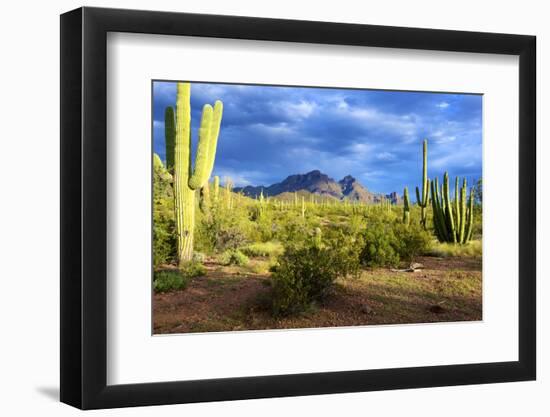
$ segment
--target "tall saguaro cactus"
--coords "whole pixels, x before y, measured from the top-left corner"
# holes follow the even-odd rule
[[[403,217],[403,223],[407,225],[409,225],[410,221],[410,205],[408,188],[406,186],[404,189],[404,195],[403,200],[404,198]]]
[[[178,259],[180,265],[192,259],[195,218],[195,191],[207,184],[213,168],[219,132],[223,110],[223,105],[221,101],[216,101],[214,108],[207,104],[203,108],[194,168],[191,159],[191,106],[190,101],[191,87],[189,83],[177,83],[176,113],[176,125],[174,155],[174,184],[175,214],[178,243]]]
[[[439,191],[439,185],[437,179],[431,185],[431,192],[434,230],[439,241],[463,244],[467,243],[472,237],[474,210],[474,194],[472,189],[470,192],[469,200],[467,203],[467,183],[465,178],[459,191],[458,186],[459,182],[458,177],[455,181],[455,198],[454,203],[451,199],[450,194],[449,177],[447,172],[445,172],[440,196]]]
[[[421,208],[421,223],[425,230],[427,226],[427,209],[429,192],[430,180],[428,179],[427,168],[427,142],[426,138],[423,142],[423,159],[422,182],[422,195],[420,195],[419,187],[416,187],[416,197],[418,206]]]

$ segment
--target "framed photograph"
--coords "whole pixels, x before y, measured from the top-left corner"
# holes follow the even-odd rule
[[[536,375],[535,37],[531,36],[226,16],[93,8],[84,7],[61,15],[61,401],[83,409],[105,408],[534,380]]]

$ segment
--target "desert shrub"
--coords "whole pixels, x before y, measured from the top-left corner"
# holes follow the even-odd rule
[[[155,269],[161,265],[171,263],[176,259],[176,244],[175,234],[173,231],[173,221],[165,221],[159,219],[154,212],[154,218],[155,218],[153,226],[153,262]]]
[[[277,242],[270,241],[268,242],[258,242],[250,244],[241,248],[241,250],[245,255],[253,257],[260,257],[258,256],[267,257],[275,257],[283,254],[284,248],[281,243]]]
[[[304,242],[307,238],[309,232],[307,223],[301,216],[297,216],[295,212],[290,211],[281,214],[281,215],[277,220],[277,226],[273,234],[278,241],[285,242]]]
[[[165,168],[159,157],[155,153],[154,157],[153,182],[154,186],[153,191],[153,261],[155,268],[163,264],[171,263],[175,260],[176,254],[176,240],[173,204],[172,177]]]
[[[425,254],[429,250],[432,238],[428,232],[424,230],[420,224],[416,223],[412,223],[408,225],[399,222],[394,225],[394,232],[397,244],[396,248],[401,260],[412,262],[417,255]]]
[[[186,263],[182,266],[180,266],[180,273],[189,279],[205,275],[207,271],[204,265],[200,262],[195,260]]]
[[[183,289],[188,285],[190,278],[186,276],[177,270],[164,270],[162,271],[158,271],[154,273],[153,287],[155,292],[157,293]]]
[[[224,265],[231,265],[244,266],[248,264],[249,258],[238,249],[229,249],[224,252],[220,257],[220,262]]]
[[[369,267],[382,266],[398,266],[400,259],[399,253],[400,245],[394,231],[395,223],[377,220],[370,220],[363,234],[363,247],[360,255],[361,263]]]
[[[194,262],[202,264],[205,260],[206,259],[206,255],[204,253],[195,251],[194,250],[192,260]]]
[[[235,249],[246,244],[249,240],[243,230],[244,227],[233,226],[225,219],[220,216],[211,216],[211,218],[200,220],[199,225],[196,229],[196,233],[195,237],[196,247],[208,253],[217,252],[221,252],[228,249]]]
[[[311,242],[306,245],[293,245],[286,247],[285,251],[278,261],[277,265],[272,268],[273,295],[272,304],[273,313],[277,316],[292,314],[305,310],[314,303],[326,297],[337,278],[358,272],[358,252],[343,242],[319,245]]]

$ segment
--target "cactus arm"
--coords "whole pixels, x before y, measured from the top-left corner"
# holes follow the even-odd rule
[[[194,169],[192,175],[189,180],[189,187],[194,190],[200,189],[208,177],[207,174],[207,170],[210,161],[208,159],[210,155],[210,149],[209,151],[210,144],[213,113],[212,106],[207,104],[203,108],[202,116],[199,131],[199,136]]]
[[[209,178],[213,170],[217,147],[222,118],[223,110],[223,103],[219,100],[217,100],[214,105],[213,112],[212,123],[211,121],[210,140],[208,160],[209,163],[207,167],[207,178]]]
[[[445,172],[444,177],[444,183],[443,185],[444,189],[445,211],[448,233],[451,237],[453,243],[456,243],[457,239],[456,238],[456,233],[455,224],[453,216],[452,203],[450,196],[449,177],[447,172]]]
[[[168,106],[165,111],[165,147],[166,163],[166,167],[169,172],[172,172],[174,165],[175,137],[176,133],[175,116],[174,109],[172,106]]]
[[[418,186],[415,187],[416,195],[417,204],[420,208],[422,205],[422,201],[420,197],[420,194]]]
[[[463,243],[467,243],[472,237],[473,229],[474,207],[474,193],[472,188],[470,191],[470,193],[468,205],[468,209],[467,226],[465,234]]]
[[[438,204],[438,199],[436,193],[437,188],[433,180],[430,186],[432,197],[432,209],[433,215],[432,220],[435,233],[438,240],[442,241],[442,236],[441,225],[439,222],[439,211],[437,206]]]
[[[466,208],[467,200],[467,183],[465,178],[463,184],[460,191],[460,199],[459,203],[460,211],[460,219],[458,235],[458,239],[457,239],[459,243],[465,243],[465,237],[467,218],[467,206]]]
[[[455,177],[455,192],[454,207],[454,211],[456,222],[456,238],[459,243],[460,241],[460,223],[462,219],[461,215],[460,214],[460,192],[458,186],[458,177]]]

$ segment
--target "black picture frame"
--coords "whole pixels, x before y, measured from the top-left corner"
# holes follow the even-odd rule
[[[536,376],[536,49],[536,38],[532,36],[288,20],[148,11],[93,8],[84,7],[61,15],[61,310],[61,401],[82,409],[106,408],[352,392],[534,380]],[[106,99],[107,94],[106,49],[107,32],[120,32],[328,44],[517,55],[519,59],[519,315],[519,361],[506,362],[280,375],[107,386],[107,304],[106,266],[107,224],[107,153],[106,132],[107,122]]]

